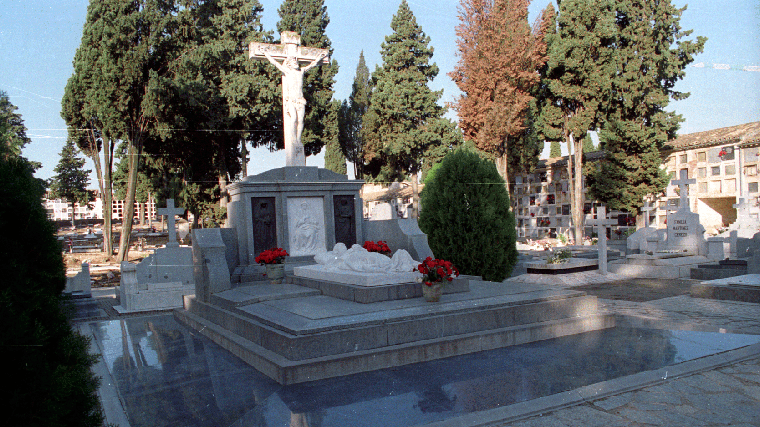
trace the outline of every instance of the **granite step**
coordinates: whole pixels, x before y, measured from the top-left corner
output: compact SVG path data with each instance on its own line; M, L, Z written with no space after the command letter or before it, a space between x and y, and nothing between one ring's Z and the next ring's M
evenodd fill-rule
M283 384L302 382L468 353L562 336L611 326L612 319L597 314L597 299L582 292L539 290L525 293L466 299L452 295L448 303L429 304L422 301L405 300L371 304L359 304L323 296L309 296L267 301L244 305L237 301L221 303L204 303L191 296L185 297L185 309L174 310L175 317L229 349L258 369Z
M319 295L321 291L305 287L286 283L280 284L272 284L268 282L247 282L232 289L211 295L211 302L224 308L231 309L237 307L271 300L301 297Z

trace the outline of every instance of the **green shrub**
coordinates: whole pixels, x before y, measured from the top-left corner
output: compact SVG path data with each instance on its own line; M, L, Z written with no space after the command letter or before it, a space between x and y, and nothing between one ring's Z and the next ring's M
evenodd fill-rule
M61 250L41 202L44 192L42 182L32 176L32 168L25 159L15 158L8 160L0 158L0 233L3 237L3 243L0 247L0 340L4 363L4 384L0 398L4 426L100 426L103 421L96 393L99 381L89 370L95 359L87 352L89 339L73 331L62 309L63 302L61 294L65 286L65 273Z
M517 260L515 220L509 209L509 201L504 182L491 161L481 159L475 152L460 148L446 156L427 182L421 196L421 211L419 225L427 235L431 249L437 258L451 261L463 274L478 275L489 281L501 281L509 276Z

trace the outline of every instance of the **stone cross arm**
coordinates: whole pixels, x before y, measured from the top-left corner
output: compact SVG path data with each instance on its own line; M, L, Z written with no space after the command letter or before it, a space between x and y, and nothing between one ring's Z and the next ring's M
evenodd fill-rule
M280 60L284 60L288 58L290 52L287 45L283 44L272 44L256 42L251 42L249 46L249 58L257 60L268 60L263 52L268 52L274 58ZM300 46L292 46L296 48L294 54L300 65L308 64L322 57L321 63L326 64L330 64L329 50L317 48Z

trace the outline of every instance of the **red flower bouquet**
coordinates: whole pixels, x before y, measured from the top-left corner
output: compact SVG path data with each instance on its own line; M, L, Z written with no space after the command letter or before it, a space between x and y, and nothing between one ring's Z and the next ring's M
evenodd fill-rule
M286 257L290 255L284 249L280 248L274 248L267 250L263 251L260 255L255 258L255 262L263 265L270 264L283 264L285 256Z
M444 260L434 259L428 257L415 269L424 275L423 282L428 286L432 286L436 283L453 280L452 276L459 276L459 271L454 267L452 263Z
M391 251L385 241L371 242L373 241L364 241L363 248L370 252L375 252L380 253L384 255L390 255Z

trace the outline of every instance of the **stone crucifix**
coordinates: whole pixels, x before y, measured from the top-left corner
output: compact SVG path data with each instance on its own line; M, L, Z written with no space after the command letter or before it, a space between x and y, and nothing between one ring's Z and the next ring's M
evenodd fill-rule
M644 199L645 205L639 209L643 212L644 220L644 226L649 228L650 224L650 211L657 209L652 205L652 204L648 197Z
M282 72L283 116L284 137L286 156L286 166L305 166L305 155L301 139L304 126L304 120L306 101L303 95L303 77L306 72L321 63L329 64L329 50L301 46L300 35L294 32L287 31L281 33L281 45L251 42L249 46L249 58L260 60L267 60ZM301 63L306 64L301 69Z
M185 209L181 208L175 208L174 203L174 199L166 199L166 208L161 208L157 209L158 215L167 215L167 230L169 234L169 239L165 247L179 247L179 243L177 240L177 232L175 224L175 215L184 215Z

